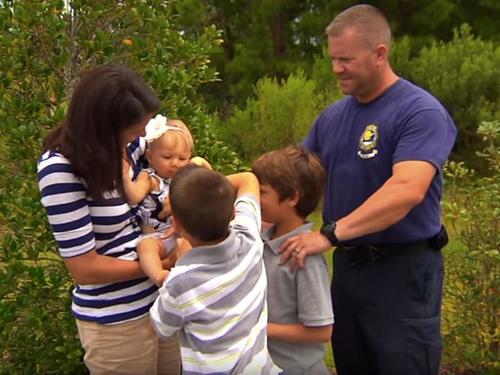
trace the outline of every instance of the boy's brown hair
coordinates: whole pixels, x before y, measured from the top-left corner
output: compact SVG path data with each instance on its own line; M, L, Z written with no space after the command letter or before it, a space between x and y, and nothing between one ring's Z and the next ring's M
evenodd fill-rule
M300 146L288 146L288 147L263 154L253 164L252 171L257 177L260 184L270 185L278 194L281 201L291 197L297 192L298 196L298 202L295 208L297 212L301 217L306 218L311 212L315 210L322 196L325 182L325 171L317 156Z
M170 203L172 208L172 214L186 232L199 241L210 242L224 239L228 232L229 224L233 217L235 197L235 189L225 176L206 168L190 164L180 169L176 174L171 183L169 194Z

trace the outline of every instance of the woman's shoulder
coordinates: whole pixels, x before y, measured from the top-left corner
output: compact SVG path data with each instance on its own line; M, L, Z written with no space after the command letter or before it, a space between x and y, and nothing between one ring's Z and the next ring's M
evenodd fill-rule
M76 182L81 183L80 179L75 174L70 160L60 153L59 151L49 150L44 153L39 159L37 163L37 175L39 183L43 181L55 183L64 181L67 182Z
M39 173L43 170L48 168L54 171L56 171L61 168L67 171L71 168L71 163L69 159L68 159L58 151L52 150L48 150L43 153L40 157L37 162L37 169Z

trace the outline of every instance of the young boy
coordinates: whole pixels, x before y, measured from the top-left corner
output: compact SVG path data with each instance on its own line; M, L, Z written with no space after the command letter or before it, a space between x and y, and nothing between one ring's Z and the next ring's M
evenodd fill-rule
M228 374L276 374L281 371L273 363L268 353L266 332L267 318L266 293L266 277L262 259L263 245L259 235L260 227L259 184L254 175L248 172L225 177L221 174L202 167L188 165L180 170L173 179L170 190L170 201L172 213L172 224L176 232L191 244L192 249L180 258L170 272L150 313L153 324L160 337L170 337L180 330L183 373L194 374L221 373Z
M325 172L317 157L298 146L292 146L264 154L254 164L252 170L259 180L262 215L263 220L273 224L270 228L262 233L264 244L264 260L268 283L268 291L267 298L269 311L268 338L268 348L274 362L283 369L286 375L305 374L331 374L323 360L326 349L325 343L329 341L332 333L333 315L326 261L321 254L307 256L304 269L291 269L288 265L280 266L279 246L288 238L297 234L311 231L312 223L306 221L307 216L316 208L322 194L325 176Z

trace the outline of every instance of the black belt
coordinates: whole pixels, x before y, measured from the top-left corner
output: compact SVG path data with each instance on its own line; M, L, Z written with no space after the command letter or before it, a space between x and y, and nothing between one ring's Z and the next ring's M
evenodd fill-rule
M350 265L355 265L378 260L384 257L397 254L409 254L431 249L431 250L438 251L448 243L448 235L445 227L441 226L440 231L434 236L428 239L409 243L391 244L363 245L339 245L337 249L345 253Z
M337 249L343 252L346 256L350 265L356 265L378 260L385 257L397 254L406 254L415 253L431 249L431 244L429 240L420 241L411 243L392 244L374 245L354 245L356 246L342 245L338 246Z

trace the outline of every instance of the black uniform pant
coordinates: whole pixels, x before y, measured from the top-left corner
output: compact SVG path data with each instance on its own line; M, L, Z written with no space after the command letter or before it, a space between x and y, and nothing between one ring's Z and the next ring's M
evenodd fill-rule
M438 375L442 347L440 328L440 312L444 271L442 253L431 249L405 254L403 248L400 253L360 264L352 265L344 251L337 249L334 253L334 273L331 290L335 320L332 343L336 368L339 375Z

